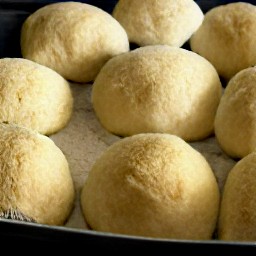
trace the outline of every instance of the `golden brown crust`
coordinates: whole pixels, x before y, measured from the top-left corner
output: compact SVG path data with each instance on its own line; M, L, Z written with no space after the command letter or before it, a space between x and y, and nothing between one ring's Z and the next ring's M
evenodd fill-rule
M63 224L67 218L73 206L74 194L74 188L67 161L60 149L48 138L30 130L13 125L0 124L0 192L0 217L12 212L15 216L20 213L28 219L41 223L55 225Z
M174 134L179 136L186 140L197 140L202 139L210 135L213 131L213 124L217 108L221 95L221 84L217 73L211 64L200 56L194 53L179 48L167 46L146 46L136 50L113 58L102 68L93 85L92 98L92 102L96 113L103 126L109 131L119 135L126 136L146 132L161 132Z
M71 117L73 106L73 99L69 85L67 81L54 71L48 68L28 60L16 58L7 58L3 59L0 59L0 122L13 123L33 129L43 134L51 134L56 132L66 126Z
M111 15L96 7L87 4L75 2L67 2L61 3L51 4L41 8L27 18L22 27L21 38L21 48L23 57L34 61L51 68L67 79L79 82L88 82L93 80L101 68L107 60L116 55L125 52L129 51L129 45L127 35L121 26Z
M190 42L192 50L198 53L210 61L215 67L221 76L228 80L241 70L256 64L256 51L255 42L256 38L255 34L256 26L256 7L248 3L232 3L230 4L216 7L206 13L205 18L201 26L191 38Z
M217 183L210 167L204 158L181 139L175 136L164 134L140 134L122 140L112 145L96 162L90 172L81 194L81 202L86 221L93 229L100 231L155 237L192 239L210 239L214 230L218 213L219 193Z
M131 42L136 43L142 46L148 45L163 44L179 47L183 45L198 28L202 23L204 16L198 5L193 0L178 0L180 1L171 0L119 0L114 10L113 15L121 24L125 29Z

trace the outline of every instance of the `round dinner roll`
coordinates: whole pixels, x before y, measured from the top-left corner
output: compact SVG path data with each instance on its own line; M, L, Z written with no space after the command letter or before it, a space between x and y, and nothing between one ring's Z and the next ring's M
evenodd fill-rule
M209 165L203 156L180 138L170 134L140 134L120 140L108 148L95 163L90 172L81 193L81 205L86 221L92 229L99 231L151 237L182 239L210 239L215 228L219 205L219 189L214 175Z
M74 195L74 188L67 160L61 151L50 138L28 129L13 125L0 124L0 182L0 217L20 220L31 221L42 224L57 225L64 224L73 207Z
M240 3L233 3L216 7L206 13L204 21L200 27L191 38L190 43L192 50L198 53L210 61L216 68L220 76L228 80L241 70L247 68L256 64L256 33L255 35L256 28L256 8L253 4L238 2Z
M41 8L27 18L22 27L21 36L21 49L23 57L32 60L55 70L65 78L77 82L88 82L93 80L101 68L107 60L116 55L129 51L129 44L127 34L120 24L108 13L94 6L83 3L73 2L62 2L60 3L51 4Z
M219 105L216 115L215 124L215 131L216 137L222 149L230 156L234 158L242 158L253 151L256 146L256 71L256 67L252 67L241 71L237 74L229 81Z
M109 131L117 135L126 136L142 133L152 132L169 133L177 135L188 141L203 139L213 132L213 124L217 107L219 103L221 95L221 84L217 73L212 65L206 60L200 56L192 52L180 48L158 45L160 46L146 46L124 54L114 57L102 68L93 85L92 96L92 102L96 113L103 126Z
M28 60L16 58L5 58L0 60L0 123L13 123L30 128L44 134L48 135L56 132L63 128L69 121L72 113L73 105L73 99L68 82L56 72L48 68Z
M119 0L113 12L113 16L118 20L125 29L131 42L135 43L142 46L148 45L165 44L178 47L182 46L200 26L203 20L204 16L198 5L192 0L138 0Z
M229 173L224 189L224 192L221 204L219 221L218 228L218 235L219 239L225 240L240 241L256 241L256 214L255 210L256 206L256 171L255 167L256 163L256 155L255 151L238 162Z

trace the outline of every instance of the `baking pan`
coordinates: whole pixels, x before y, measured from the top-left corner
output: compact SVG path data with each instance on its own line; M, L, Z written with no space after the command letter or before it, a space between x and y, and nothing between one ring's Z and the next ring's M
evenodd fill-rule
M80 249L80 248L87 252L93 252L93 254L98 252L111 253L127 253L142 252L146 254L162 255L165 253L172 256L175 253L182 255L188 252L192 254L196 253L196 255L204 255L219 253L222 255L255 255L256 250L255 243L246 243L215 241L216 240L206 241L195 241L145 238L132 236L118 235L107 233L92 231L87 231L61 227L52 227L45 225L26 223L15 221L2 220L0 223L0 236L1 246L3 246L5 242L11 241L13 244L18 243L24 246L24 248L28 248L29 244L43 245L61 246L60 249L69 248Z
M206 255L213 252L224 255L256 255L256 243L252 242L225 242L216 240L202 241L173 240L171 239L155 239L132 236L127 236L81 229L75 228L51 226L10 220L0 219L0 237L1 249L9 242L27 248L32 244L40 244L43 248L47 245L52 245L61 246L62 249L67 247L74 248L81 248L86 252L92 251L94 253L100 252L121 253L133 253L139 251L143 253L162 255L165 253L171 255L175 252L182 254L189 252L191 254L196 253L202 255ZM61 1L45 0L18 0L14 1L0 0L0 57L21 57L19 40L20 36L20 29L22 24L28 15L44 5L51 3ZM83 2L97 6L111 13L117 1L117 0L87 0L79 2ZM236 1L222 1L198 0L197 2L204 12L218 5ZM255 1L246 1L248 2L255 3Z

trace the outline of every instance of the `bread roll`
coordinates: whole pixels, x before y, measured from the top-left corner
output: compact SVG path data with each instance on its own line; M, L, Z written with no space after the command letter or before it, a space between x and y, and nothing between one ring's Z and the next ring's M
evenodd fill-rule
M43 134L51 134L56 132L63 128L69 121L72 113L73 105L73 100L70 88L68 82L56 72L48 68L28 60L16 58L5 58L0 60L0 122L9 123L13 123L33 129Z
M179 47L183 45L199 27L203 20L204 16L198 5L192 0L138 0L119 0L114 10L113 15L121 24L125 29L131 42L136 43L142 46L148 45L163 44Z
M223 197L221 205L220 215L219 220L219 227L218 231L219 235L219 239L225 240L240 241L256 241L256 215L255 211L256 205L256 171L255 167L256 161L256 153L253 152L238 162L233 168L230 172L225 185Z
M177 135L188 141L203 139L208 136L213 132L213 124L217 108L221 95L221 84L217 73L211 64L199 55L183 49L167 46L147 46L113 58L102 68L93 85L92 96L92 102L96 113L103 126L109 131L117 135L126 136L142 133L152 132L169 133Z
M234 158L242 158L254 150L256 146L256 107L255 103L256 97L256 67L252 67L241 71L231 79L226 88L217 111L215 122L215 131L216 137L222 149L230 156Z
M210 61L215 67L220 75L227 80L228 80L241 70L247 68L256 64L256 47L255 43L256 39L256 8L253 4L239 2L241 3L233 3L216 7L206 13L203 23L199 29L195 32L190 41L192 50L198 53Z
M27 129L12 125L0 124L0 182L0 217L22 220L33 221L39 223L53 225L59 225L64 224L72 209L74 197L74 188L67 161L60 149L54 144L52 140L47 137Z
M140 134L119 141L112 145L96 162L89 173L81 194L81 204L86 221L93 230L151 237L183 239L210 239L215 227L219 204L219 190L213 172L204 157L181 139L175 136L166 134Z
M51 68L59 73L66 79L78 82L88 82L93 80L105 62L112 57L129 50L129 46L127 34L120 24L109 14L98 8L87 4L75 2L59 3L51 4L41 8L27 18L22 27L21 36L21 48L23 57L34 61Z

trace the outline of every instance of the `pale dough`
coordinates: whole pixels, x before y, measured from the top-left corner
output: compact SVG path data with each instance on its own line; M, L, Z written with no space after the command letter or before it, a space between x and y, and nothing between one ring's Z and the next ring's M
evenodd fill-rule
M206 60L200 56L190 51L174 47L157 45L142 47L133 51L114 57L102 68L93 85L92 98L92 102L97 116L102 124L108 131L121 136L127 136L140 133L153 132L168 133L177 135L188 141L193 141L203 139L212 134L215 115L221 97L222 89L220 81L217 73L213 66Z
M188 144L178 137L166 134L140 134L120 140L108 148L94 164L84 185L81 196L81 205L86 220L90 227L95 230L115 233L163 238L186 239L211 239L214 231L219 209L219 189L213 173L205 158Z
M252 67L241 71L230 80L225 90L216 114L215 125L215 131L216 137L222 149L230 156L234 158L242 158L256 149L256 106L255 102L256 96L256 67Z
M65 127L69 121L72 114L73 104L73 99L69 84L66 80L53 70L29 60L18 58L5 58L0 60L0 123L14 123L37 131L43 134L49 135L58 131Z
M233 3L216 7L212 9L206 14L203 22L199 29L195 32L190 41L190 43L192 50L198 53L210 61L215 67L220 75L227 80L228 80L241 70L247 68L256 64L256 47L255 43L256 39L256 6L248 3Z
M200 26L204 18L204 16L199 6L192 0L119 0L114 10L113 15L121 24L125 29L131 42L136 43L142 46L148 45L163 44L179 47L183 45Z
M74 98L74 111L70 122L64 129L50 137L64 153L69 163L70 169L76 190L75 207L65 226L68 228L75 228L79 230L89 229L89 228L83 217L80 205L80 198L81 190L87 178L88 174L96 160L104 153L107 148L115 142L120 140L121 138L113 135L104 129L99 122L95 114L90 100L92 85L81 86L78 84L71 84L72 91ZM234 160L230 158L220 149L215 137L212 137L201 141L191 143L189 144L204 155L204 156L210 164L219 186L221 192L230 169L234 166L235 162Z
M240 241L256 241L256 232L255 228L256 224L256 216L255 212L256 202L256 192L255 188L256 184L256 171L255 167L256 163L256 153L253 152L238 162L229 173L224 189L223 198L222 200L218 227L219 239L223 240Z
M0 192L0 217L12 218L12 219L32 221L43 224L56 225L63 225L69 216L74 205L74 188L67 160L61 150L56 146L52 140L45 136L31 130L14 125L0 124Z
M59 73L66 79L78 82L87 82L93 80L101 68L111 57L129 51L129 44L127 34L120 24L108 13L94 6L88 4L76 2L62 2L48 5L39 9L28 17L22 26L21 37L21 49L23 57L34 61L51 68Z

